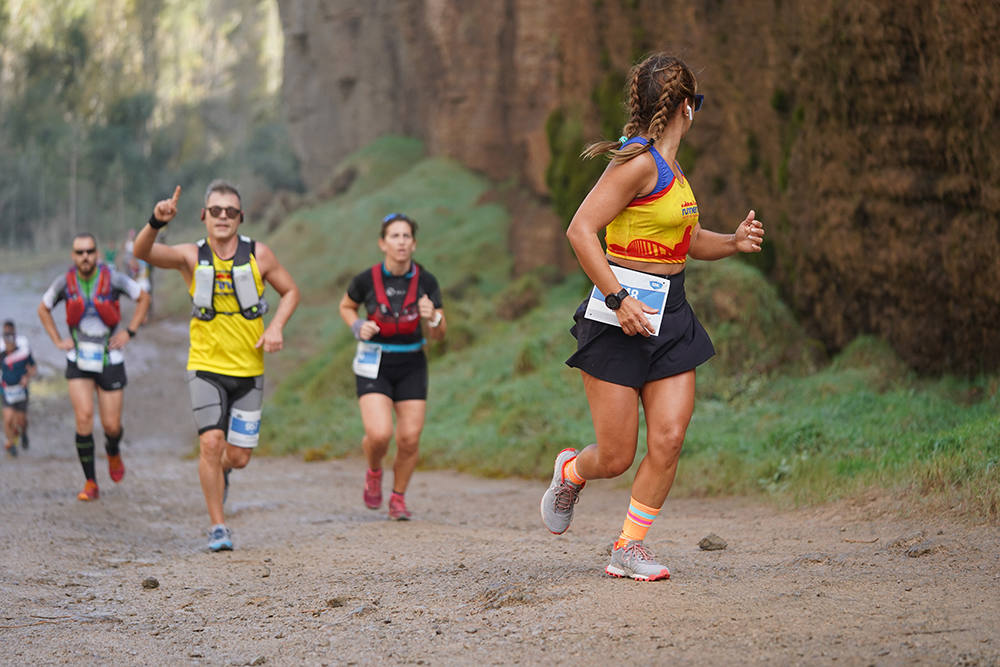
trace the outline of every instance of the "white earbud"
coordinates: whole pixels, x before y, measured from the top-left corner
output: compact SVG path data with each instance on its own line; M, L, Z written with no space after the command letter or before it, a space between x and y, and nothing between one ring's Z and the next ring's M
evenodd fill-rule
M692 108L689 104L685 104L685 112L689 120L693 120L693 112Z

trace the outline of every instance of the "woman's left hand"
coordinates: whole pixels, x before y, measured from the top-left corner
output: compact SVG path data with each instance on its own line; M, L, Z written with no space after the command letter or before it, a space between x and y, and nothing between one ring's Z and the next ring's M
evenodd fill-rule
M418 299L418 306L420 317L424 319L429 320L434 317L435 308L432 300L425 294Z
M751 209L748 214L738 227L734 236L737 248L742 253L760 252L764 234L764 228L762 222L755 219L755 212Z

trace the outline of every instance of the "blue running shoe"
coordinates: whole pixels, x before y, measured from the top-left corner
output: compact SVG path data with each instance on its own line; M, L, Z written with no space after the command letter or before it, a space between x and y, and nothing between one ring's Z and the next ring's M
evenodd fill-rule
M209 534L210 538L208 546L211 552L216 552L224 550L233 550L233 543L231 537L231 531L223 524L214 525Z

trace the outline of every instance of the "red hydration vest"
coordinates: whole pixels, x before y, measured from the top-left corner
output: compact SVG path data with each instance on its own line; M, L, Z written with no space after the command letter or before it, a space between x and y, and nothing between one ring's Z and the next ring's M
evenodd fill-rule
M400 312L392 311L385 289L382 274L382 264L376 264L371 269L376 298L378 305L374 313L369 314L368 319L376 322L379 326L379 335L385 337L411 334L417 331L419 326L420 316L417 304L418 296L419 269L417 263L413 262L413 272Z
M98 279L92 298L85 297L80 290L75 267L71 267L66 273L66 317L68 326L76 328L85 313L88 301L92 302L98 314L105 325L112 328L119 323L121 317L119 301L114 298L111 282L111 269L103 263L98 266Z

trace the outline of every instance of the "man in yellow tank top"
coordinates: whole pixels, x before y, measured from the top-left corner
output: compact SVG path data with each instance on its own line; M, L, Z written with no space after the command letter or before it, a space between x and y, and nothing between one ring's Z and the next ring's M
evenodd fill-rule
M187 368L189 389L200 443L199 476L211 523L209 547L210 551L232 550L231 532L225 525L223 507L230 469L246 467L257 443L260 424L264 369L263 352L277 352L283 348L283 328L299 302L299 291L291 276L267 246L238 234L238 228L243 219L240 195L233 185L217 179L208 186L201 215L206 225L207 237L197 243L169 245L154 242L159 230L175 217L181 189L178 185L172 197L157 203L147 225L137 235L134 245L134 256L160 268L178 269L188 285L194 306L190 326L190 346ZM266 282L281 296L275 312L266 328L261 315L268 310L263 295Z

